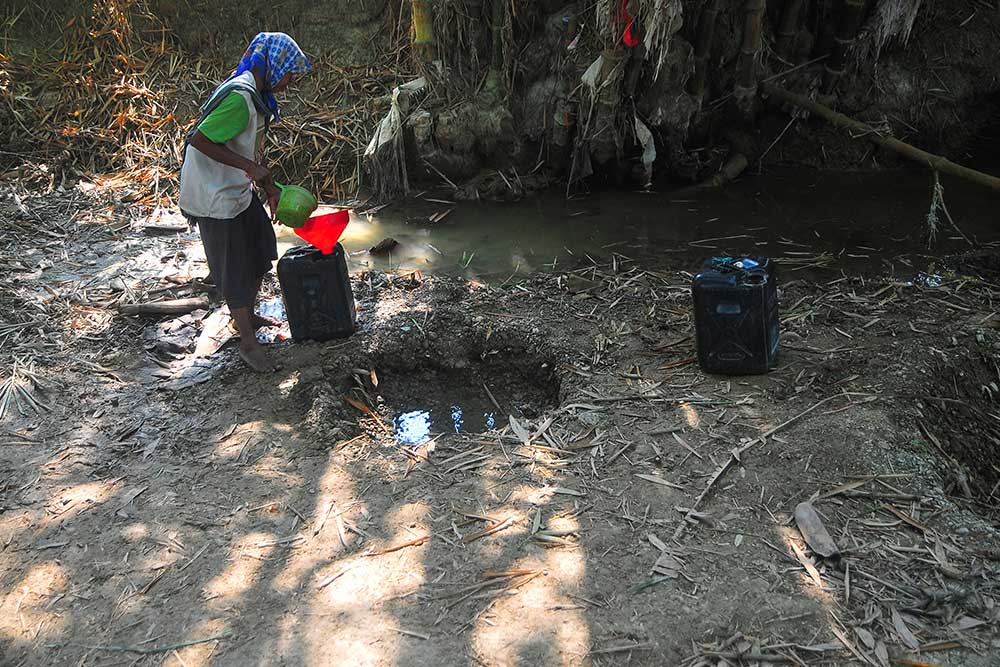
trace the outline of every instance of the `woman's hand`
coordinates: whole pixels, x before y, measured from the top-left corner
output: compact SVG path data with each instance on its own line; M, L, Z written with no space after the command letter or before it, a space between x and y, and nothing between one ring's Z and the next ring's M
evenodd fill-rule
M280 200L280 190L272 183L263 186L271 213L272 219L275 219L279 198Z
M260 187L266 190L270 187L274 189L274 183L272 174L267 168L259 164L254 163L246 168L246 173L251 180Z

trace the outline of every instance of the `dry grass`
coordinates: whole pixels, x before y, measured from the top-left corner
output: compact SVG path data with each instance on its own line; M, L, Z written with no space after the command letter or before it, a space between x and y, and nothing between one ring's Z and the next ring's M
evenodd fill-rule
M878 60L883 49L891 42L895 41L904 46L908 41L918 14L922 8L923 0L880 0L875 8L854 48L858 60L862 62L874 62Z
M28 56L0 57L0 98L13 118L7 144L15 149L0 156L8 164L31 159L143 185L145 193L136 202L149 206L168 205L175 192L184 134L193 121L199 105L233 65L185 53L177 47L168 27L150 12L145 0L94 0L91 16L78 16L63 26L57 49ZM326 200L341 200L354 194L360 185L359 158L386 94L400 77L389 66L345 67L318 58L314 77L286 101L287 120L273 126L268 152L269 164L282 176L311 188Z

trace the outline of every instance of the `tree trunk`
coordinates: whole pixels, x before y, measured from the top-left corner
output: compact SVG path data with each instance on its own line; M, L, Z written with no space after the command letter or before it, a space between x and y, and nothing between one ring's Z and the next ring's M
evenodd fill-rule
M434 34L432 0L412 0L412 12L413 32L412 41L414 53L418 60L424 63L429 63L436 59L436 42Z
M209 299L202 297L180 299L136 304L120 304L118 310L122 315L150 315L183 314L189 313L195 310L209 308Z
M737 86L744 95L752 96L756 89L756 57L760 49L763 16L765 7L765 0L745 0L745 19L743 41L739 57Z
M803 4L803 0L786 0L777 39L777 47L779 56L787 60L790 57L798 35L798 26L801 9Z
M863 19L865 0L844 0L839 23L830 57L827 62L824 89L829 92L844 73L850 48L855 40Z
M689 87L689 92L696 97L701 97L704 93L706 87L708 66L711 54L711 50L719 8L720 0L708 0L702 10L698 25L696 44L694 52L695 64L695 71Z

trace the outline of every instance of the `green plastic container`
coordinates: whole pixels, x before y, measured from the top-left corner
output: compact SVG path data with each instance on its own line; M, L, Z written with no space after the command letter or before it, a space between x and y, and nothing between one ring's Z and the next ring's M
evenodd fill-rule
M276 213L277 220L290 228L299 228L303 226L318 206L317 199L307 190L298 186L286 186L275 182L281 193Z

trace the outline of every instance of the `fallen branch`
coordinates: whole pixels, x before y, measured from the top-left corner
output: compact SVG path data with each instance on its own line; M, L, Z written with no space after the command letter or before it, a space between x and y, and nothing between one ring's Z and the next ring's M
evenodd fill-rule
M796 662L793 658L779 654L769 654L758 652L748 652L744 653L734 652L703 651L702 655L708 657L713 657L728 661L737 660L756 662Z
M158 647L149 648L145 648L137 646L119 646L113 645L109 646L93 645L77 645L82 648L93 650L109 652L122 652L135 653L143 655L149 655L168 652L179 649L210 642L217 641L231 637L233 633L225 633L210 637Z
M835 125L861 133L863 137L880 147L890 150L908 159L925 165L932 169L964 179L1000 192L1000 178L952 162L946 158L924 151L893 137L881 136L873 127L831 109L802 95L790 92L771 83L765 82L763 86L766 92L786 102L807 110Z
M148 235L168 235L182 233L186 232L190 228L186 225L176 224L150 224L142 227L143 232Z
M485 529L469 534L462 538L462 542L466 544L492 534L503 530L512 525L514 522L512 518L508 518L502 522L497 523Z
M619 646L593 650L589 651L588 655L606 655L618 653L627 652L638 650L652 650L656 648L656 645L652 643L635 643L630 645Z
M136 304L125 304L119 305L118 311L124 315L154 315L177 314L186 314L199 309L207 309L209 305L209 299L202 297L180 299Z
M422 545L430 539L432 535L426 535L403 543L385 548L381 550L365 554L366 557L374 557L384 555L410 547Z

